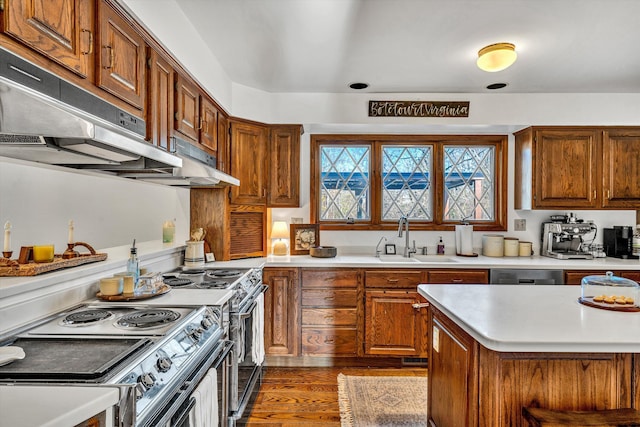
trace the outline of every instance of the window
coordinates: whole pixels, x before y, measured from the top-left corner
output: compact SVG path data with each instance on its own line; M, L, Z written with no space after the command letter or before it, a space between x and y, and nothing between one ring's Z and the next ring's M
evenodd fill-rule
M452 229L453 225L463 220L471 221L477 230L506 230L506 136L482 136L312 135L311 161L313 173L311 183L311 213L313 222L317 222L325 229L382 229L395 227L402 216L409 218L414 229L435 230Z

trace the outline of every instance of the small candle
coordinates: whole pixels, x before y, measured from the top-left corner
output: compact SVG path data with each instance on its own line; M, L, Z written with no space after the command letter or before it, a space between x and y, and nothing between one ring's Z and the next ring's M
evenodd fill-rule
M68 235L68 242L69 244L73 244L74 242L73 231L74 229L73 224L73 220L70 220L69 222Z
M7 252L11 251L10 246L11 248L10 236L11 232L10 231L11 225L9 221L7 221L4 226L4 243L3 252Z

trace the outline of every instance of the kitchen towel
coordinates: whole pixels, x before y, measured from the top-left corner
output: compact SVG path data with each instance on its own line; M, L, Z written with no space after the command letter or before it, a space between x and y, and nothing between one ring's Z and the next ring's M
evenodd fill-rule
M191 411L189 418L191 426L200 427L204 427L219 426L219 420L217 390L217 372L215 368L211 368L203 378L192 394L195 401L195 405Z
M473 255L473 225L455 225L456 249L456 253L460 255Z
M252 333L253 337L252 348L252 361L258 365L262 365L265 357L264 338L264 295L262 292L256 299L256 305L253 312L253 316Z

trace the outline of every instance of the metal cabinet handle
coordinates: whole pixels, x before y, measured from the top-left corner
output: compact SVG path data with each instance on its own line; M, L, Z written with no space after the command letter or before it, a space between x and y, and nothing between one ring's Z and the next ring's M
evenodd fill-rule
M92 54L93 52L93 34L91 30L85 29L81 29L81 32L84 33L88 33L89 35L89 47L87 51L82 51L81 53L84 55Z
M387 278L387 282L390 283L395 283L399 282L399 279L391 279Z
M115 55L112 46L108 45L104 46L105 49L109 49L109 64L106 66L103 67L106 69L110 69L113 67L114 61L114 57Z
M335 342L335 340L333 339L325 338L324 343L327 344L334 344Z
M413 303L412 306L415 309L419 309L429 307L429 303L427 302L423 303Z

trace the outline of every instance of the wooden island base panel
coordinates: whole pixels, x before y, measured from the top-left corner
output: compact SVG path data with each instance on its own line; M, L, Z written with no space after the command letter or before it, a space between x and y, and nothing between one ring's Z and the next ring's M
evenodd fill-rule
M430 354L429 379L429 389L438 391L429 402L429 419L432 426L525 427L529 425L522 415L522 407L536 407L569 410L600 410L620 408L640 407L640 355L613 353L517 353L492 351L482 346L441 312L432 306L430 312L430 321L433 331L438 330L438 342Z

